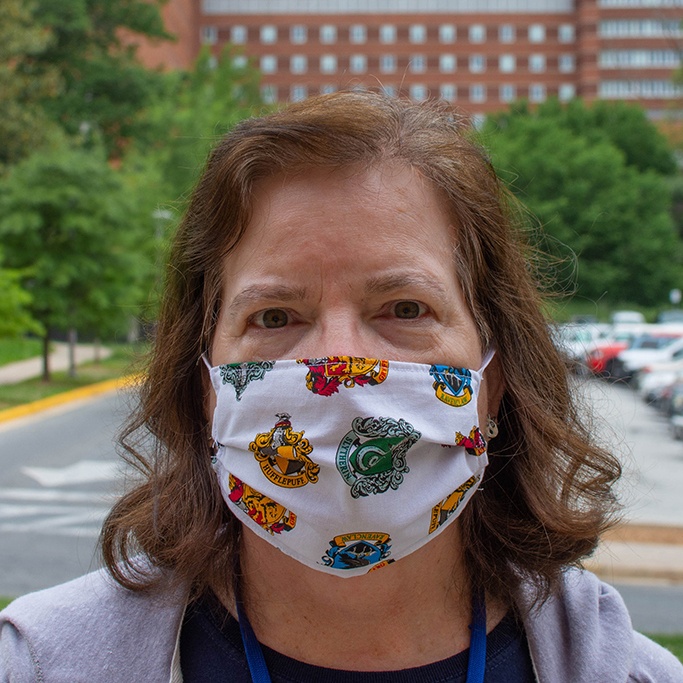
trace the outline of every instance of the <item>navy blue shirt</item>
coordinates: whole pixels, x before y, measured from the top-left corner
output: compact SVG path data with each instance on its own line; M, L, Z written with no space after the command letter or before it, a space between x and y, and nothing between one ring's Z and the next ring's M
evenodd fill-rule
M180 659L184 683L252 683L237 622L213 594L209 593L188 607L182 626L180 640ZM469 651L464 651L447 659L420 667L388 672L360 672L324 668L300 662L262 645L263 654L273 683L306 683L316 681L330 683L466 683ZM509 613L487 637L487 647L485 683L533 683L535 679L524 630L513 614Z

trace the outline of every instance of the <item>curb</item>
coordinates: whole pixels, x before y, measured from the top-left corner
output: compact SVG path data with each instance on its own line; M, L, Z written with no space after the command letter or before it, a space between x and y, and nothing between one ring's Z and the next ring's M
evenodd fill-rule
M0 411L0 423L26 417L68 403L96 396L124 388L130 387L140 382L142 375L134 374L89 385L72 390L56 394L48 397Z

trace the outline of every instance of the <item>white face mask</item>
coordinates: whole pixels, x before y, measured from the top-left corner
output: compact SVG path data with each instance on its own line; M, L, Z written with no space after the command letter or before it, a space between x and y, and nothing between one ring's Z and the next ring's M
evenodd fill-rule
M348 357L271 361L209 366L217 400L211 432L217 448L213 463L225 501L237 518L262 538L309 567L340 576L361 575L413 553L451 524L477 489L488 461L485 441L478 425L477 400L484 370L494 353L489 351L481 369L474 371L444 366Z

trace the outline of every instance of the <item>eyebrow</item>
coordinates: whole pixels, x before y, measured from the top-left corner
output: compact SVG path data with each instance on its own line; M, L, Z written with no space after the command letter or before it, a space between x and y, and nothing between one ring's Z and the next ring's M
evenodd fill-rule
M371 277L368 279L365 286L367 294L383 294L394 291L404 289L416 288L429 290L439 297L447 297L448 291L440 283L420 273L397 273Z
M250 285L234 296L227 308L228 313L233 316L242 308L251 304L268 300L274 300L283 302L298 301L305 299L307 292L306 288L302 287L295 287L284 285Z

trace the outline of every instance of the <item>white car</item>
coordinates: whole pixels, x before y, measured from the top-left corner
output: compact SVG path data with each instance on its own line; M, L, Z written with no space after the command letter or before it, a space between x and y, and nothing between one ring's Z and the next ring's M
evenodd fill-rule
M675 382L683 377L683 358L678 358L671 361L650 364L643 367L639 372L636 379L637 390L640 396L647 402L657 402L663 390L669 387Z
M683 332L663 332L656 334L648 334L636 339L630 348L619 353L616 360L614 374L617 378L632 379L644 366L683 358Z

